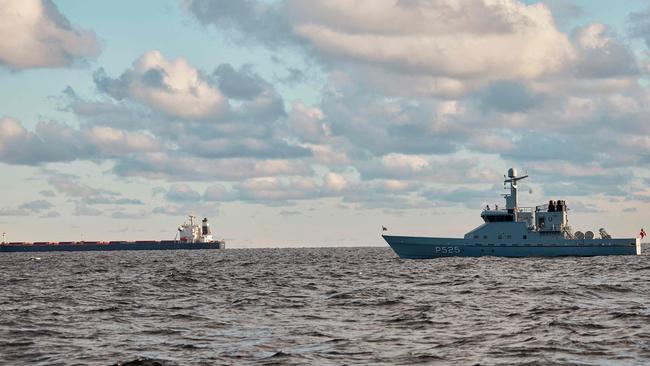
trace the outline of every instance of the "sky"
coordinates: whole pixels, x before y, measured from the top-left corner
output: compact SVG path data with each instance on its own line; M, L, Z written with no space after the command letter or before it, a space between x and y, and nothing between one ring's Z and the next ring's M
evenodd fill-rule
M605 229L614 236L635 237L641 227L650 227L650 9L647 1L554 0L540 1L498 0L217 0L83 2L72 0L0 0L0 229L9 241L117 240L172 239L188 213L209 218L216 238L225 238L230 248L382 245L381 226L393 234L460 237L481 223L480 210L487 204L503 204L503 175L510 166L531 176L521 184L520 206L535 206L553 199L565 199L570 210L569 222L576 231Z

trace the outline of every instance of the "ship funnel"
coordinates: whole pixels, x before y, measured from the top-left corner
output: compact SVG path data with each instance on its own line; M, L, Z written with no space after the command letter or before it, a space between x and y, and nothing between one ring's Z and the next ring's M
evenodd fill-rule
M202 235L210 235L210 230L207 217L202 220Z

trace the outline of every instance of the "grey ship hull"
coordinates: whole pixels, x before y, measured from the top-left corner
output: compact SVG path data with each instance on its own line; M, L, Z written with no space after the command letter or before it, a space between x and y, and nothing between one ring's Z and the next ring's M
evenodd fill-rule
M509 257L546 257L569 256L595 256L618 255L641 255L641 250L640 240L632 238L624 239L593 239L575 240L561 239L545 243L518 243L514 242L504 243L475 243L470 239L423 237L395 236L382 235L385 240L400 258L407 259L426 259L457 256L464 257L494 256Z
M84 251L112 251L135 250L188 250L211 249L224 249L226 245L222 242L200 243L187 243L176 241L139 241L135 242L112 242L103 244L97 243L43 244L44 245L32 244L12 245L0 244L0 252L61 252Z

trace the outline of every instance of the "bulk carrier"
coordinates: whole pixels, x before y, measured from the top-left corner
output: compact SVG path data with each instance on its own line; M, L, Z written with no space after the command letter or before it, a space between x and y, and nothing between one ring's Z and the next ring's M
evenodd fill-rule
M178 228L177 240L167 240L157 241L153 240L133 241L82 241L74 242L70 241L66 242L5 242L3 233L3 240L0 246L0 252L47 252L70 251L107 251L130 250L176 250L219 249L225 249L225 241L213 239L210 226L207 218L203 219L200 226L194 222L195 216L189 215L189 222L186 222Z

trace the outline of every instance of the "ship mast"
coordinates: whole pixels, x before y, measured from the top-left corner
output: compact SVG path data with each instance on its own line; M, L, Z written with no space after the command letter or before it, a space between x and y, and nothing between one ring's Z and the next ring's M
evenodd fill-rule
M510 168L508 171L508 178L504 177L504 186L506 183L510 183L510 194L504 194L506 201L506 207L509 213L513 213L517 211L518 205L517 182L528 177L528 175L517 176L517 172L515 168Z

